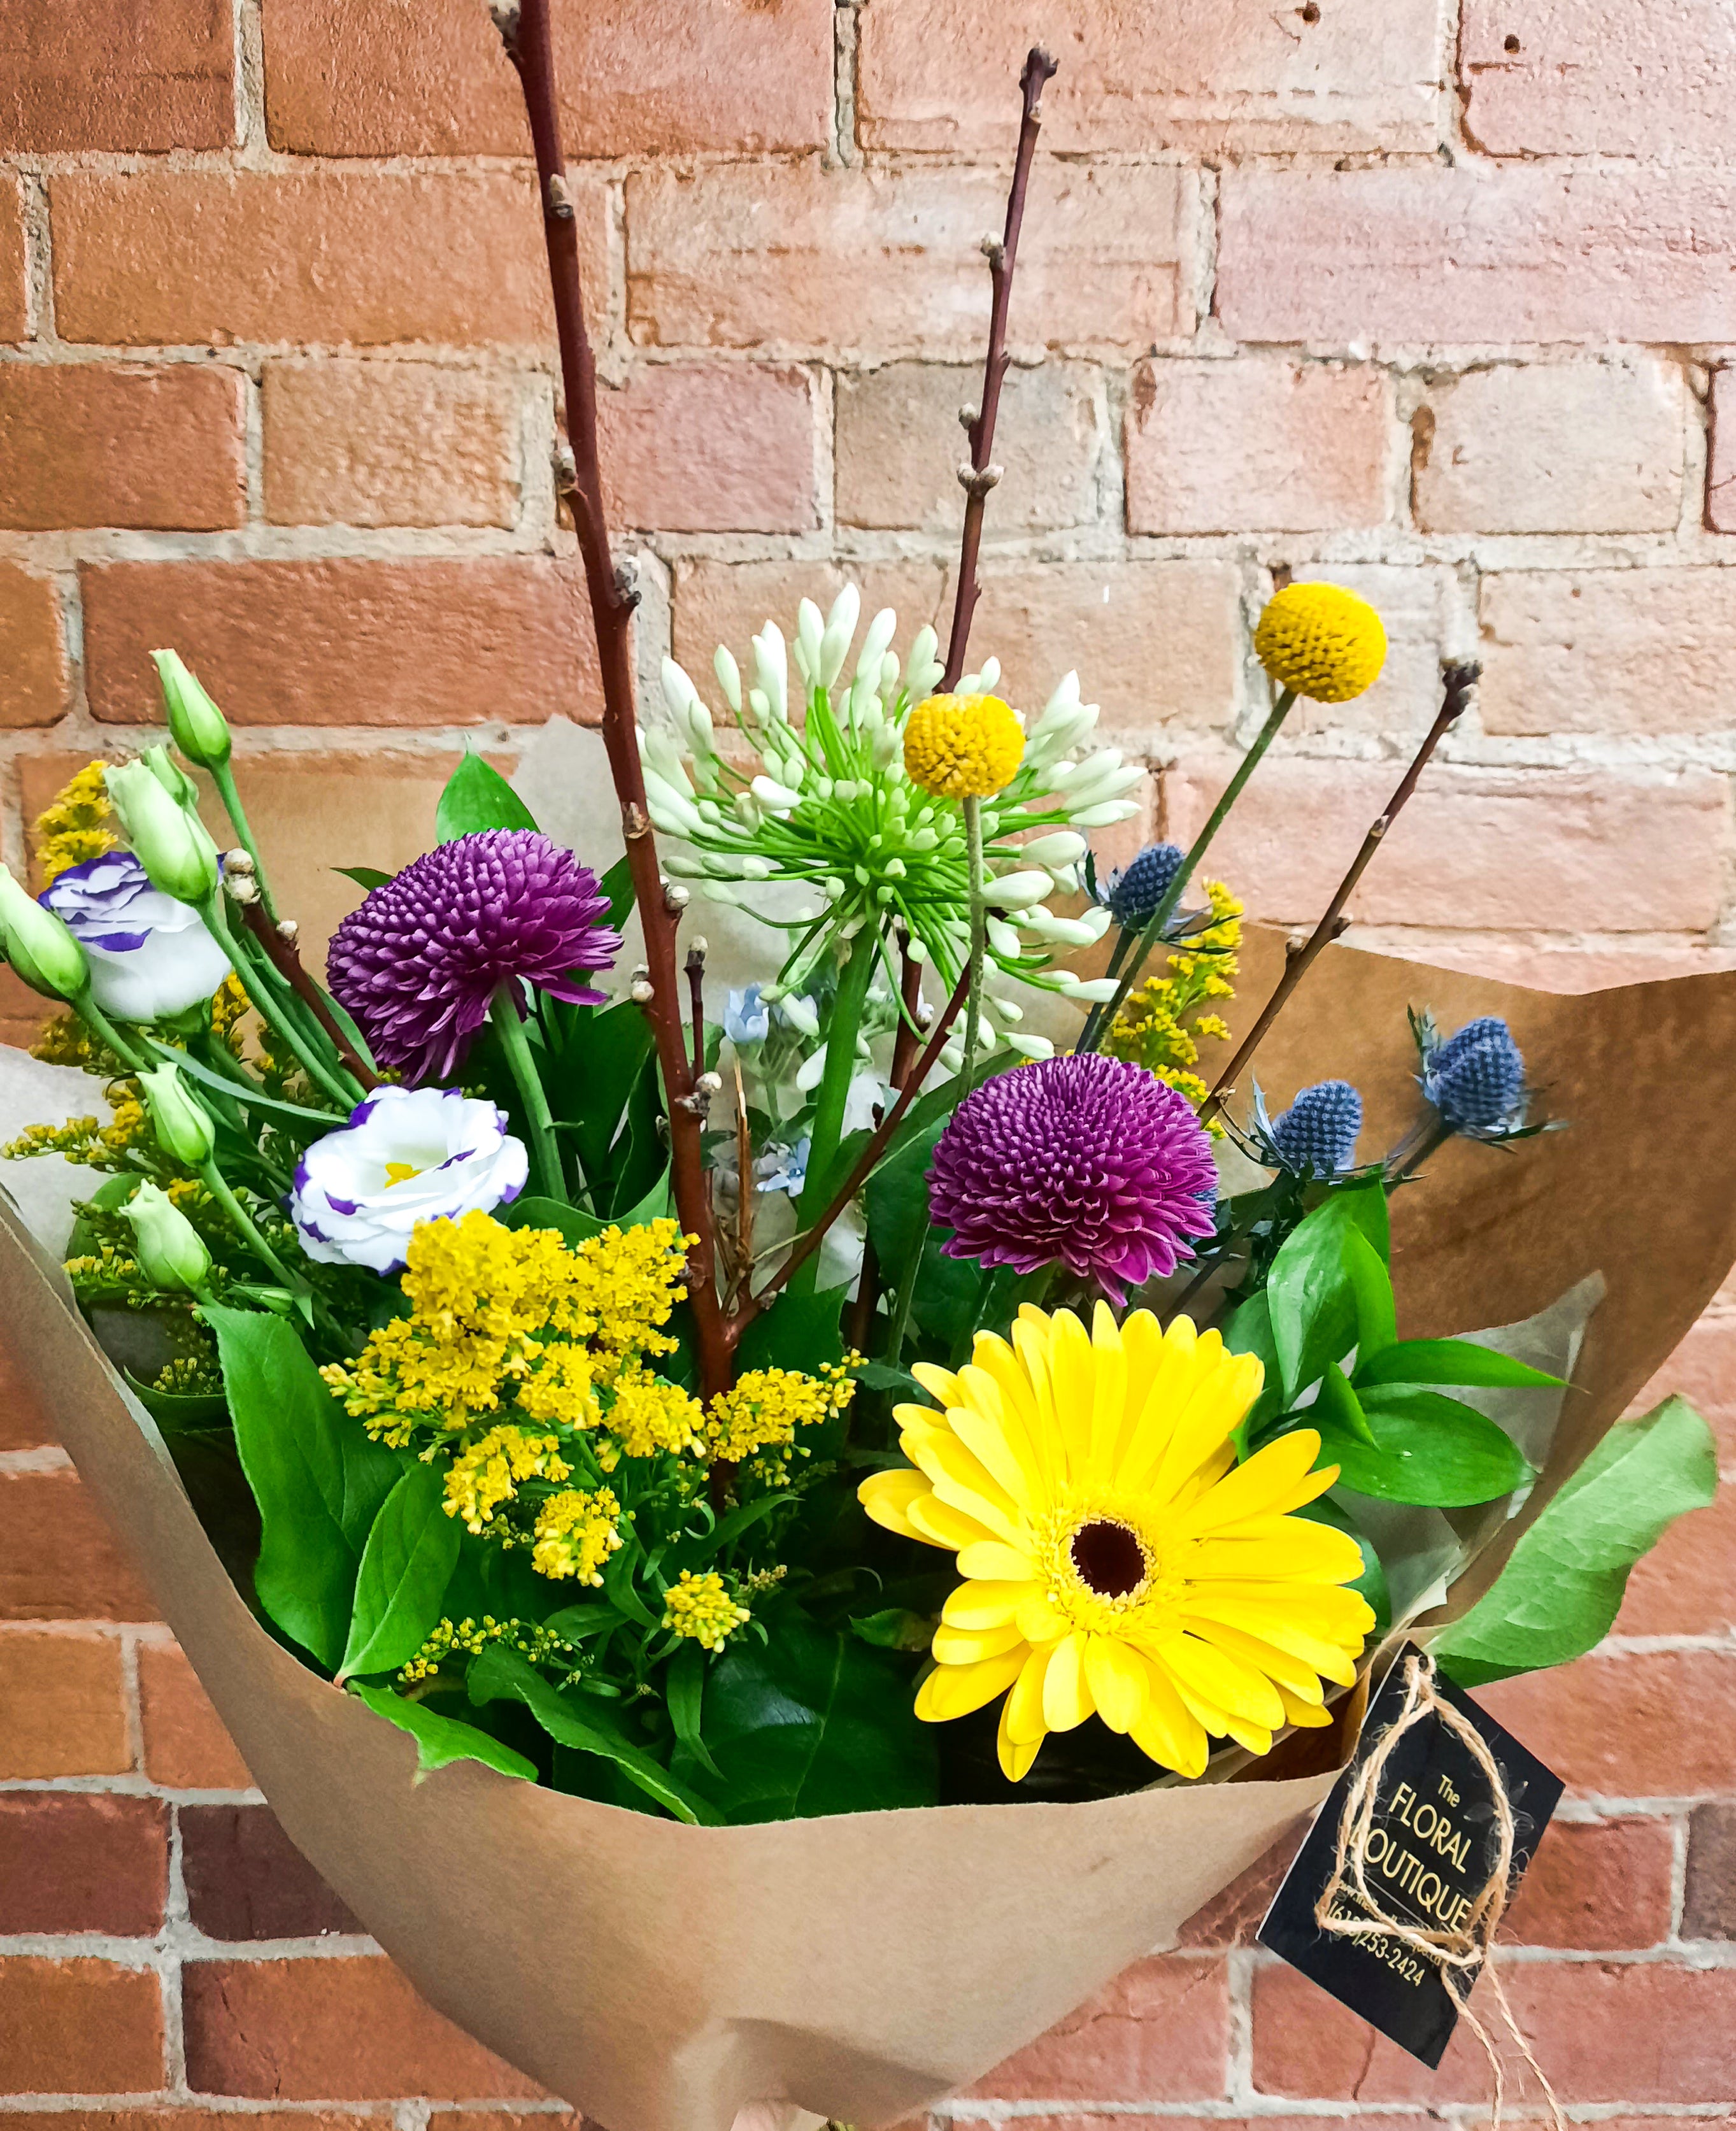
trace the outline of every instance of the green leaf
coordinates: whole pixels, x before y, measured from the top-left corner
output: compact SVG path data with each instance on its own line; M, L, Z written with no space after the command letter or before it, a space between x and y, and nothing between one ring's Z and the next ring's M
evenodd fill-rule
M906 1401L921 1401L925 1396L917 1379L909 1372L901 1367L878 1362L869 1362L859 1364L854 1372L858 1382L868 1389L892 1392Z
M228 1416L227 1403L221 1393L165 1393L141 1381L124 1366L122 1372L128 1387L165 1434L224 1428Z
M1509 1356L1468 1340L1448 1338L1399 1342L1365 1357L1360 1353L1354 1380L1359 1387L1441 1384L1462 1386L1557 1387L1563 1380L1536 1369Z
M897 1268L907 1265L911 1253L921 1250L930 1225L928 1172L935 1147L946 1128L945 1119L935 1119L880 1163L868 1180L864 1194L869 1234L882 1267Z
M749 1370L776 1367L814 1373L820 1366L840 1361L844 1352L839 1321L848 1291L835 1289L815 1293L781 1295L769 1309L750 1323L739 1342L737 1358L738 1375Z
M569 1246L575 1247L598 1237L611 1226L627 1228L644 1224L667 1214L670 1209L667 1172L638 1205L605 1220L557 1200L533 1196L522 1197L506 1206L495 1209L495 1219L512 1229L551 1228L557 1230Z
M365 1544L356 1582L352 1617L339 1676L395 1671L414 1657L441 1617L442 1602L460 1551L461 1528L457 1519L446 1514L443 1473L418 1459L403 1474L380 1511Z
M471 1700L479 1705L505 1698L521 1702L550 1737L569 1750L600 1756L617 1765L632 1784L687 1824L715 1823L718 1815L704 1801L689 1792L645 1752L615 1729L612 1717L605 1716L594 1702L581 1703L574 1694L560 1693L518 1652L500 1643L487 1647L470 1667L466 1683Z
M1397 1338L1395 1301L1385 1261L1360 1227L1348 1228L1344 1237L1344 1265L1354 1295L1358 1356L1371 1356L1393 1346Z
M437 806L435 831L438 842L445 843L477 831L495 829L535 831L538 825L504 777L480 756L467 751L446 783Z
M217 1072L185 1052L147 1038L160 1060L175 1064L181 1073L248 1109L285 1117L304 1128L314 1127L322 1136L345 1123L345 1114L334 1110L320 1110L279 1099ZM110 1180L125 1182L130 1191L136 1179L130 1176Z
M1335 1528L1356 1539L1363 1555L1363 1573L1347 1588L1356 1589L1364 1598L1375 1615L1375 1636L1383 1635L1391 1625L1391 1602L1384 1568L1371 1541L1338 1504L1324 1496L1303 1506L1296 1514Z
M1342 1208L1378 1254L1384 1266L1389 1263L1391 1253L1389 1212L1384 1184L1378 1175L1334 1187L1331 1201Z
M1322 1375L1327 1363L1341 1359L1356 1341L1357 1320L1356 1291L1346 1264L1346 1237L1357 1232L1344 1199L1331 1198L1299 1224L1275 1257L1266 1286L1272 1332L1284 1395L1292 1401Z
M720 1779L720 1774L704 1744L701 1730L705 1682L705 1652L696 1642L685 1639L670 1663L666 1677L665 1697L677 1738L682 1748L709 1774Z
M1521 1537L1494 1583L1461 1619L1444 1629L1432 1646L1437 1660L1454 1682L1468 1688L1575 1659L1595 1647L1616 1620L1629 1572L1679 1515L1712 1505L1718 1485L1717 1450L1706 1423L1685 1401L1673 1396L1643 1418L1613 1426Z
M1230 1353L1255 1354L1262 1362L1265 1381L1260 1397L1234 1434L1239 1456L1246 1456L1249 1441L1267 1421L1283 1410L1284 1401L1280 1368L1272 1330L1270 1308L1267 1293L1262 1289L1238 1305L1223 1328L1224 1343Z
M608 908L601 922L618 930L624 929L634 908L636 896L632 878L630 860L624 855L606 871L599 883L600 890L608 899Z
M932 1804L938 1795L937 1754L933 1730L915 1718L912 1667L848 1634L821 1629L791 1608L770 1621L768 1643L734 1637L710 1670L706 1684L706 1736L712 1756L724 1773L724 1788L713 1792L731 1823Z
M854 1616L849 1622L851 1631L862 1640L875 1647L911 1652L928 1650L936 1626L933 1617L895 1607L866 1616Z
M610 1159L629 1100L651 1056L654 1040L650 1022L637 1004L629 1000L594 1013L581 1027L575 1039L552 1064L549 1075L551 1104L576 1153L586 1179L594 1188L610 1174Z
M534 1763L473 1726L437 1712L423 1702L408 1700L388 1688L371 1687L352 1679L347 1690L379 1715L415 1738L418 1753L418 1783L434 1770L461 1760L477 1760L509 1776L534 1781L538 1774Z
M1336 1362L1329 1364L1322 1379L1318 1401L1312 1411L1323 1427L1329 1425L1350 1435L1373 1448L1376 1440L1352 1385Z
M332 869L352 880L369 892L385 884L394 877L391 874L373 867L360 865L351 867L337 867Z
M272 1315L206 1304L202 1313L215 1334L241 1464L259 1507L263 1535L254 1581L258 1600L270 1619L330 1670L338 1667L347 1637L359 1561L375 1518L405 1465L403 1455L371 1440L332 1396L290 1325Z
M1532 1469L1508 1435L1493 1421L1472 1408L1432 1391L1380 1388L1361 1395L1361 1402L1376 1441L1372 1449L1332 1425L1322 1425L1322 1461L1338 1463L1343 1487L1384 1501L1441 1507L1470 1506L1503 1497L1534 1477Z

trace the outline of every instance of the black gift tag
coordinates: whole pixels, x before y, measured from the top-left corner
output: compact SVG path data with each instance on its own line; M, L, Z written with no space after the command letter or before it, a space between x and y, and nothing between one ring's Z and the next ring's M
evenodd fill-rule
M1386 1913L1424 1931L1460 1929L1493 1873L1498 1852L1495 1812L1488 1779L1466 1745L1432 1712L1399 1739L1381 1775L1367 1843L1366 1882ZM1458 2016L1437 1964L1395 1938L1352 1939L1323 1932L1314 1918L1317 1901L1332 1878L1344 1801L1360 1765L1400 1713L1406 1691L1403 1653L1368 1711L1356 1754L1325 1803L1260 1927L1259 1940L1432 2069L1437 2066ZM1467 1718L1482 1736L1501 1772L1515 1824L1509 1901L1563 1791L1562 1782L1462 1693L1437 1674L1433 1692ZM1365 1921L1368 1913L1346 1880L1333 1903L1335 1916ZM1461 1996L1480 1971L1457 1971Z

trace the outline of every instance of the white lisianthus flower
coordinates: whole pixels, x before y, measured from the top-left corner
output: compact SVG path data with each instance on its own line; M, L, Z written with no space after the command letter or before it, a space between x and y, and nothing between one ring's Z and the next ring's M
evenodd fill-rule
M384 1275L403 1268L410 1235L418 1224L476 1210L489 1213L518 1197L528 1178L528 1156L524 1143L506 1132L507 1118L492 1104L455 1091L385 1086L356 1107L347 1126L309 1145L296 1167L290 1210L303 1248L317 1262L355 1264Z
M91 993L98 1008L121 1021L147 1022L173 1015L211 998L229 972L230 962L194 907L153 886L139 860L128 850L115 850L61 872L40 899L65 923L87 957Z

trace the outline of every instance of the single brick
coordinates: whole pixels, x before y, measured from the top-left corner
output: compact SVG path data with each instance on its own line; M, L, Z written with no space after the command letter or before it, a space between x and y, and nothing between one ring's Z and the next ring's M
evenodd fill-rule
M67 710L69 677L58 591L50 579L32 575L19 564L0 560L0 729L38 727L56 723Z
M269 520L289 524L514 526L519 515L520 399L510 380L495 374L423 363L313 359L271 363L263 381L265 512Z
M1482 577L1480 606L1485 673L1479 696L1483 725L1491 733L1671 734L1722 731L1728 724L1728 641L1736 619L1736 584L1723 569L1666 567L1659 569L1496 572Z
M627 157L720 151L751 155L829 146L834 65L831 0L589 0L584 7L552 10L564 149L571 157ZM391 0L272 0L264 16L267 123L272 146L293 152L333 156L528 154L522 90L502 49L464 0L422 0L409 9Z
M1470 160L1451 167L1434 161L1351 170L1231 168L1221 184L1217 314L1236 340L1346 344L1720 342L1736 338L1736 174L1695 169L1566 170L1542 165L1493 165Z
M182 1651L173 1643L141 1642L136 1653L146 1769L152 1781L174 1789L238 1791L251 1789L253 1780Z
M811 159L792 165L713 165L696 174L652 169L627 179L628 321L634 340L643 346L754 347L771 343L835 354L979 356L991 295L979 248L984 231L1002 226L1005 180L992 170L827 167ZM1092 166L1038 158L1020 249L1011 336L1014 346L1142 346L1192 330L1192 176L1174 166Z
M978 366L897 363L837 380L835 421L836 514L840 523L863 528L953 533L963 508L956 469L969 456L958 411L980 399L982 373ZM993 453L1002 472L990 505L993 526L1003 531L1039 531L1084 524L1094 520L1107 429L1098 374L1088 366L1051 362L1010 370L1003 387Z
M616 524L667 532L739 531L801 532L819 523L815 484L814 394L810 376L797 368L655 366L638 369L624 389L599 393L600 450L609 515Z
M1736 1804L1727 1802L1696 1806L1690 1817L1681 1937L1691 1940L1736 1941Z
M157 2090L165 2077L162 2003L156 1974L102 1960L64 1960L14 1956L0 1958L0 2094L136 2093Z
M1680 519L1683 467L1683 394L1679 371L1654 361L1628 363L1507 365L1466 373L1435 384L1413 419L1413 496L1418 527L1431 532L1592 533L1671 529Z
M66 340L121 344L399 342L539 344L552 336L545 254L530 180L510 173L173 171L150 166L127 173L72 171L50 180L57 328ZM606 191L601 181L575 171L571 180L587 288L606 287Z
M1729 1784L1729 1741L1736 1733L1736 1661L1718 1651L1679 1650L1591 1656L1563 1667L1479 1688L1477 1700L1576 1790L1613 1797L1681 1797L1727 1791Z
M153 1935L162 1924L168 1884L169 1813L162 1801L150 1798L18 1793L0 1794L0 1934L99 1932L117 1937Z
M1017 84L1026 49L1043 43L1060 59L1060 70L1043 96L1044 145L1066 152L1188 149L1215 156L1299 151L1327 153L1379 149L1427 152L1436 147L1438 67L1432 0L1354 0L1317 11L1107 9L1084 0L876 0L861 18L858 132L864 146L1010 156L1019 113Z
M1679 1519L1631 1573L1615 1631L1624 1635L1725 1635L1736 1628L1736 1482L1721 1484L1713 1505Z
M1736 21L1714 0L1659 0L1638 11L1617 0L1466 0L1459 23L1459 62L1467 135L1479 149L1499 156L1596 155L1658 161L1724 159L1729 152L1729 92L1736 66Z
M0 1619L154 1621L157 1611L128 1554L74 1472L0 1473Z
M1636 1396L1630 1410L1636 1414L1648 1413L1672 1393L1685 1396L1710 1425L1719 1439L1721 1463L1736 1464L1736 1316L1719 1314L1705 1316L1692 1329L1669 1360Z
M268 1806L187 1805L179 1811L183 1865L191 1922L208 1937L219 1941L242 1942L360 1932L362 1927L291 1842Z
M1103 2101L1217 2100L1227 2090L1230 2004L1223 1962L1173 1954L1137 1962L1078 2009L966 2090L972 2098L1009 2101L1086 2100Z
M1717 914L1728 846L1727 792L1713 773L1477 769L1437 762L1394 826L1351 902L1352 917L1363 924L1443 927L1464 932L1534 927L1540 911L1561 931L1642 931L1710 926ZM1251 781L1212 848L1212 869L1235 884L1252 913L1275 922L1313 926L1399 779L1399 764L1302 759L1275 752ZM1235 765L1232 756L1188 753L1165 776L1165 836L1184 845L1198 829Z
M413 2093L436 2100L491 2096L538 2100L543 2091L425 2005L400 1972L384 1957L187 1961L181 1969L188 2082L195 2093L274 2100L384 2100Z
M1705 521L1710 529L1724 533L1736 531L1736 372L1723 366L1713 372L1710 409L1710 413Z
M1729 2038L1736 2014L1736 1971L1697 1971L1668 1963L1506 1962L1502 1980L1516 2020L1563 2103L1724 2102L1730 2094ZM1486 2102L1490 2084L1488 2060L1468 2024L1461 2021L1437 2071L1432 2072L1286 1966L1262 1967L1254 1983L1253 2084L1260 2093L1314 2099L1423 2103ZM1489 2023L1514 2084L1524 2076L1517 2052L1498 2021Z
M117 563L83 570L87 688L93 713L106 723L150 724L161 715L150 650L165 643L176 646L237 725L469 725L482 715L536 724L556 712L590 722L598 714L595 643L577 565L536 555L444 560Z
M0 525L34 531L73 526L206 530L239 525L245 516L244 374L225 367L180 364L153 370L123 369L108 365L48 366L0 365Z
M121 1647L117 1639L97 1634L11 1630L0 1633L0 1779L27 1779L122 1773L132 1767Z
M69 10L50 0L8 0L7 35L0 50L0 152L79 151L153 151L227 146L235 140L235 31L227 0L155 0L145 9L132 0L97 0Z
M21 193L17 180L0 181L0 342L23 340L28 327L24 230Z
M1126 419L1126 521L1130 532L1157 534L1209 534L1251 530L1318 531L1379 525L1389 517L1386 486L1394 424L1385 374L1369 365L1297 364L1276 358L1246 357L1228 361L1174 360L1144 363L1134 372Z
M1637 1951L1658 1944L1669 1937L1674 1847L1672 1828L1666 1821L1624 1818L1592 1823L1556 1822L1547 1830L1503 1923L1502 1937L1511 1943L1581 1950Z

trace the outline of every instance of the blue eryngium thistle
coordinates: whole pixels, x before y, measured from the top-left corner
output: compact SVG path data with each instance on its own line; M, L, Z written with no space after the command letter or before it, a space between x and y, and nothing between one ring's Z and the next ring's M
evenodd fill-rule
M1519 1128L1524 1123L1526 1097L1523 1058L1504 1019L1485 1015L1471 1021L1445 1041L1423 1043L1422 1083L1424 1094L1452 1131L1475 1137L1498 1135Z
M1364 1113L1360 1092L1346 1080L1327 1080L1300 1090L1290 1107L1271 1123L1270 1142L1286 1168L1301 1176L1333 1177L1351 1166Z
M1101 900L1107 906L1116 923L1125 930L1134 930L1146 924L1170 888L1186 857L1184 852L1174 844L1160 843L1146 845L1126 868L1115 869L1103 884Z

